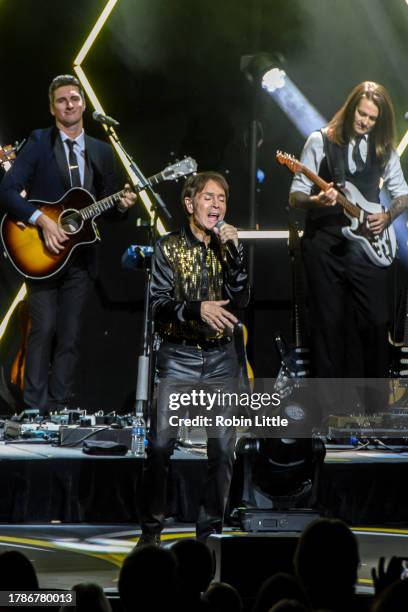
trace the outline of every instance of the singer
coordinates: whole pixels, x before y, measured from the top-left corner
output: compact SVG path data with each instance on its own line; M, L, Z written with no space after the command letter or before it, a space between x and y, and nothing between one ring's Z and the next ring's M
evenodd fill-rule
M28 200L58 201L70 187L82 186L89 191L98 199L113 194L119 187L112 148L108 144L84 134L83 117L85 106L84 93L79 81L72 75L60 75L53 79L49 88L50 111L56 121L54 126L33 131L10 170L5 176L0 186L0 207L22 223L37 226L44 239L45 247L52 253L60 253L68 237L61 227L51 218L39 210ZM81 315L97 267L96 248L91 246L77 253L63 273L54 279L44 280L27 280L27 300L31 324L28 340L24 387L24 407L28 409L38 409L41 417L47 417L50 411L59 410L70 404L73 388L75 368L78 356ZM123 212L135 203L136 195L129 190L117 207ZM21 196L23 190L27 193L27 199ZM124 218L118 212L117 218Z
M205 381L219 381L225 385L232 385L231 380L239 377L241 368L232 338L232 332L237 320L230 308L245 308L249 299L249 284L243 261L243 247L239 242L236 228L226 223L217 228L217 223L223 220L226 213L229 188L224 176L213 172L202 172L188 178L184 186L181 199L188 219L184 227L160 239L156 244L152 270L151 297L152 313L162 342L157 356L155 382L157 387L163 379L179 380L183 383L200 384ZM138 545L160 544L160 534L164 523L166 502L166 487L169 463L176 442L174 428L158 431L157 416L163 408L156 399L153 403L146 459L139 498L142 533ZM216 437L207 437L208 470L202 494L196 528L197 538L204 540L212 533L220 533L232 475L235 443L235 428L225 425ZM226 249L230 240L235 247L235 257ZM224 386L225 391L235 390Z

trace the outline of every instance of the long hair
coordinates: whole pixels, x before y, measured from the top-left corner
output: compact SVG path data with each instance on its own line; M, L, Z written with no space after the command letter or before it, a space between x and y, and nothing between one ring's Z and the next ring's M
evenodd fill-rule
M373 139L377 157L385 164L388 160L395 143L395 134L396 134L394 109L389 94L383 86L377 83L369 81L364 81L355 87L351 92L342 106L336 113L328 124L328 136L335 144L342 145L348 143L353 134L353 126L356 108L362 98L372 101L378 109L379 113L375 125L370 133Z

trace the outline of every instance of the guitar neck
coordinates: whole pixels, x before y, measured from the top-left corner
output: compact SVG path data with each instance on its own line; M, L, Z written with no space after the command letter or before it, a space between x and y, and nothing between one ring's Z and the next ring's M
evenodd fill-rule
M171 180L172 176L172 170L170 169L166 169L148 178L148 183L151 185L155 185L162 182L167 180Z
M120 198L125 195L125 191L122 190L88 206L81 209L80 213L83 219L89 219L99 215L104 212L109 210L115 206L120 203Z
M84 219L89 219L109 210L118 204L119 204L121 197L124 197L126 193L124 189L107 197L84 208L79 212ZM170 180L173 175L173 170L170 168L149 177L147 180L147 185L155 185L166 180ZM145 186L134 186L133 192L138 193L147 187Z
M167 167L162 171L146 179L146 184L135 186L133 188L134 192L138 193L150 186L156 185L164 181L174 180L180 177L185 176L197 171L197 162L189 156L180 161ZM79 212L84 219L89 219L98 215L110 209L119 204L121 198L126 195L126 191L122 190L84 208Z
M299 164L301 172L306 176L316 185L322 190L327 191L330 187L329 183L328 183L303 164ZM360 217L360 209L346 198L341 192L338 192L337 203L343 207L351 216L358 218Z

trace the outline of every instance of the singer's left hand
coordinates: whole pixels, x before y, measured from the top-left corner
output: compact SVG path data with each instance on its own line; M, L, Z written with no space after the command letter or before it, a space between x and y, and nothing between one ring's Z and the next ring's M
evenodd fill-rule
M118 206L118 209L124 212L136 204L137 196L131 189L131 188L130 184L126 183L124 187L125 194L124 196L120 198L121 202Z
M238 248L238 233L237 229L233 226L226 223L218 230L218 228L214 228L214 231L218 234L222 244L226 244L229 240L233 241L235 246Z

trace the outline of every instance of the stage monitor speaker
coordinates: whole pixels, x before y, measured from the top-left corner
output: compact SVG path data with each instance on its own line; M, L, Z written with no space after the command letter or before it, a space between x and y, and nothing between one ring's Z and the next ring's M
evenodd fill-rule
M207 543L215 558L216 565L214 580L226 582L237 588L243 598L253 598L264 581L272 575L278 572L285 572L293 574L293 557L300 533L282 533L278 532L267 534L232 534L212 535L208 538Z

